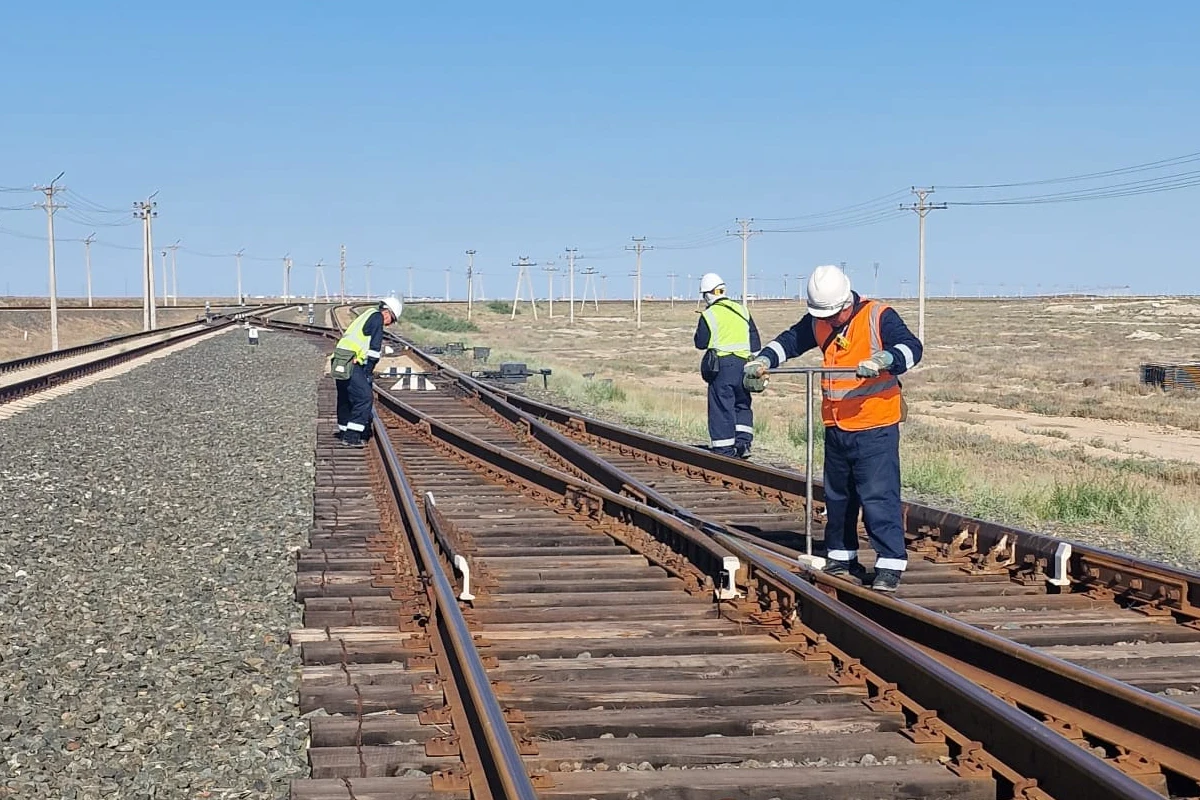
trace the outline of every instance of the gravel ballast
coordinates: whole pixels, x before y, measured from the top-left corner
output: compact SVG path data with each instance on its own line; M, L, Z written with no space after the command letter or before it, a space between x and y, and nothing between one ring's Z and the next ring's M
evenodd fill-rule
M297 717L298 662L287 643L288 630L299 625L299 609L293 601L294 553L311 524L316 381L322 366L317 346L305 339L266 330L255 348L238 331L0 421L0 797L274 798L286 796L289 779L305 774L306 724Z

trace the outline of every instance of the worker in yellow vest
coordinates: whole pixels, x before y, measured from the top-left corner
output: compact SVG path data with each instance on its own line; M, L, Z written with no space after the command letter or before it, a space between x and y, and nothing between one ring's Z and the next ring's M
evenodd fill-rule
M766 388L767 371L816 347L823 353L823 367L856 369L854 376L830 376L822 379L822 416L825 427L824 495L827 517L825 536L827 574L866 582L868 571L859 563L857 529L860 509L876 559L872 588L882 592L895 592L907 565L901 510L899 444L899 425L904 415L899 376L922 360L923 346L894 309L879 301L862 298L852 290L849 278L837 266L820 266L810 276L807 287L808 311L796 324L776 337L744 369L744 384L750 392L761 392Z
M375 306L360 314L345 330L330 359L330 370L337 386L337 413L338 437L344 446L361 447L370 425L373 411L372 385L374 368L382 354L384 328L394 323L402 313L402 303L397 297L386 297Z
M701 277L700 289L707 308L702 312L694 337L695 348L706 351L701 362L701 375L708 385L708 423L711 452L726 456L748 458L754 434L751 397L743 385L743 370L747 360L761 345L758 331L748 309L727 297L725 283L718 274L708 273Z

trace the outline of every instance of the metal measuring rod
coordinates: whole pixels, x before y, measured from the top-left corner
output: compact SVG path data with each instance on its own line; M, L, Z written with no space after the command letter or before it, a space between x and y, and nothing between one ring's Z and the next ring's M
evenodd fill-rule
M806 376L806 460L805 483L805 531L806 549L804 555L799 556L797 560L814 570L821 570L825 565L825 559L812 555L813 489L813 459L814 455L813 434L812 394L813 376L817 374L825 376L840 375L857 375L857 368L793 367L786 367L768 370L767 375L784 374L800 374Z

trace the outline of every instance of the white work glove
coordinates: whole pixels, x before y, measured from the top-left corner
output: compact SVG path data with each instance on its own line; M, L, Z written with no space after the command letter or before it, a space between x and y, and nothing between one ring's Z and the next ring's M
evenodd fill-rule
M878 377L881 371L892 366L894 359L890 352L884 351L879 351L873 354L871 358L862 361L858 364L856 373L858 377L871 378Z

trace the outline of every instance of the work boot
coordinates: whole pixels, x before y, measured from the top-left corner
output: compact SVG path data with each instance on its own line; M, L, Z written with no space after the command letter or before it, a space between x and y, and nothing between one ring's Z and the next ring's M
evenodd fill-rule
M865 584L868 573L865 567L858 560L850 561L828 560L822 572L832 577L842 578L861 585Z
M748 460L750 456L751 445L747 444L737 446L736 451L737 457L744 460Z
M341 429L336 429L334 435L335 439L340 440L344 437L345 431Z
M874 580L871 586L872 590L884 593L895 593L899 587L903 573L901 571L886 569L877 569Z
M343 435L341 439L341 444L346 447L355 448L363 448L363 443L360 432L348 430Z

